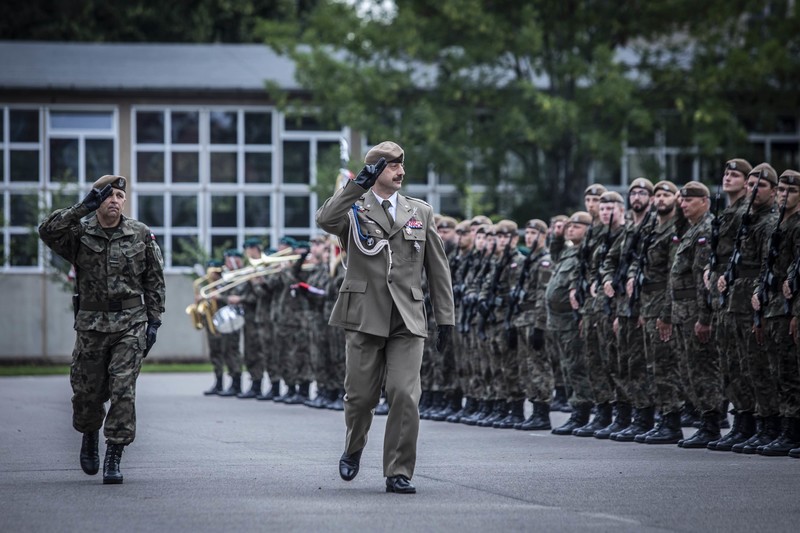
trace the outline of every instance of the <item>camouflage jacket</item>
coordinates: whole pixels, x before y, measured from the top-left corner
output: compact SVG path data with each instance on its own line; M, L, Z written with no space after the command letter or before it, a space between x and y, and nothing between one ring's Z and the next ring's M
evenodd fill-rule
M493 306L493 317L489 317L489 321L500 324L504 322L510 302L510 292L516 284L525 257L515 249L508 249L509 256L505 258L505 253L498 257L493 258L491 268L487 276L483 278L479 295L479 301L489 300L492 296L495 302L487 302Z
M590 288L596 274L596 270L593 271L593 258L595 254L601 246L605 233L605 227L599 222L588 229L582 242L579 246L578 262L575 269L570 274L571 289L578 290L580 282L584 281L586 287L583 304L580 310L582 314L591 313L595 312L594 305L595 298L591 295ZM585 274L585 279L581 281L580 277L582 267Z
M613 281L619 269L625 270L620 273L620 287L615 287L615 293L613 307L616 311L616 315L626 317L637 317L639 313L639 302L635 303L633 309L630 308L630 300L625 291L625 286L627 278L627 270L631 264L625 264L624 254L635 244L634 240L638 238L638 243L641 244L641 233L644 229L640 224L646 224L646 217L638 226L632 221L627 221L622 230L613 243L600 268L603 284ZM631 256L631 262L636 258L639 246L635 246L637 249L630 250ZM603 293L603 287L597 289L598 294Z
M754 206L750 215L750 223L746 237L742 241L740 247L741 258L738 266L735 270L736 278L732 287L728 287L727 311L742 314L752 314L753 310L751 300L757 284L763 258L762 252L769 243L769 237L776 224L778 215L771 204L766 204L757 208Z
M570 303L569 294L571 286L571 277L572 271L578 268L580 246L572 246L564 249L560 256L559 260L555 265L545 291L545 298L547 309L547 329L555 331L569 330L577 327Z
M519 304L519 313L514 319L514 325L520 327L532 325L539 329L546 329L547 315L545 300L545 290L551 276L553 264L548 249L534 251L528 260L528 257L523 264L523 268L527 266L527 272L522 288L522 292Z
M772 317L785 316L785 299L782 292L782 286L787 277L791 265L800 249L800 212L796 212L782 221L780 228L781 233L778 254L773 267L774 285L768 288L767 299L767 306L764 312L764 317ZM759 280L763 279L767 275L766 260L768 256L771 239L771 234L766 238L765 247L762 253L763 259Z
M74 328L79 331L117 332L126 330L136 324L147 321L160 321L165 306L165 287L162 255L153 235L147 226L135 220L123 216L116 232L110 238L100 225L95 215L82 220L90 211L80 203L69 208L56 210L39 225L39 235L47 246L74 266L77 274L77 291L81 302L105 303L129 300L137 297L143 297L144 305L116 311L92 311L81 308L76 314Z
M659 318L666 322L671 322L671 310L667 303L667 282L673 257L679 240L675 228L676 217L674 216L665 222L657 225L648 240L649 246L641 251L641 255L633 263L630 268L628 277L635 277L639 264L646 258L645 266L643 270L644 280L641 290L640 304L641 308L640 315L645 318Z
M709 326L711 322L711 309L708 304L708 293L703 280L703 274L710 252L709 239L713 215L707 212L696 225L691 226L681 238L676 250L674 259L670 271L667 305L671 306L671 313L673 324L693 320Z

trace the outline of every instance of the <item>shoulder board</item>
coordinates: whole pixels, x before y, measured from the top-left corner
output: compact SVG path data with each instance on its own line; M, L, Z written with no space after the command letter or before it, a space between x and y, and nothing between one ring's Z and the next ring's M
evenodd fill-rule
M405 199L419 203L432 208L432 206L426 202L420 199L408 196L404 196Z

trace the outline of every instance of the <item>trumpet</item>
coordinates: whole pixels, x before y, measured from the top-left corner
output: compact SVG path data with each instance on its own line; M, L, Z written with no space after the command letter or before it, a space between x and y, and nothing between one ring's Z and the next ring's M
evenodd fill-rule
M199 292L201 299L211 299L253 279L278 273L284 268L286 263L298 260L301 256L297 254L292 254L292 249L288 248L271 255L262 254L261 258L253 259L248 259L250 266L223 273L221 278L202 287Z

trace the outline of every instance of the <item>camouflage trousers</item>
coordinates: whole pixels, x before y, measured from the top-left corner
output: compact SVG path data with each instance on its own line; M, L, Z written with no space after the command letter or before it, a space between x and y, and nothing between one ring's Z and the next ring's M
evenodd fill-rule
M608 356L605 352L605 347L600 330L600 321L605 319L605 315L601 315L597 313L588 313L583 316L581 328L581 334L585 352L586 368L589 375L592 388L592 399L595 404L602 404L612 402L614 398L610 369L608 365Z
M751 335L752 315L739 315L722 311L714 315L714 323L715 339L720 361L720 367L722 378L723 394L733 405L736 412L755 412L755 399L750 382L745 375L745 368L742 367L737 346L738 343L747 343Z
M719 359L712 340L705 344L700 342L694 331L696 321L695 317L690 317L686 320L673 324L673 333L677 342L677 349L681 365L685 370L681 373L687 375L684 381L685 398L691 401L700 412L704 414L719 413L722 400L722 394L719 364Z
M526 396L531 402L541 402L550 403L554 386L553 368L549 356L548 343L552 342L549 336L545 336L545 348L536 351L531 345L529 337L534 329L533 325L519 328L518 337L518 351L521 370L521 383Z
M638 317L618 317L618 338L619 342L618 347L619 365L618 384L625 390L631 404L635 407L640 409L653 406L654 402L652 392L652 374L648 368L645 346L644 329L638 322Z
M427 326L428 336L424 339L423 346L423 355L420 376L422 390L428 391L439 390L438 386L436 373L437 371L436 367L439 363L432 336L435 335L435 329L433 321L429 320Z
M789 418L800 418L800 370L798 366L798 347L793 342L789 334L789 328L790 316L770 318L766 319L765 348L768 354L772 354L772 362L773 372L778 384L778 394L780 415Z
M508 341L508 332L502 324L495 324L487 331L494 385L496 389L496 398L510 401L525 400L525 395L522 385L522 362L520 358L518 349L510 349Z
M334 329L330 326L325 324L324 319L320 313L309 313L306 323L319 326L309 328L309 366L310 372L316 382L318 388L326 389L341 388L341 383L337 384L334 375L334 367L329 339L329 330Z
M573 408L593 404L592 388L587 369L583 341L576 325L574 329L554 331L561 366L567 386L573 391L568 401Z
M136 432L136 416L135 405L136 383L140 370L146 345L145 335L146 323L142 322L122 332L104 333L89 331L78 331L72 357L70 381L72 387L73 427L81 433L95 431L103 427L106 441L111 444L129 444L134 441ZM110 400L110 405L107 414L104 403Z
M762 417L780 415L780 404L778 374L775 370L778 365L778 360L782 357L781 353L792 349L792 341L788 334L789 330L789 319L781 320L782 317L764 319L762 323L764 339L764 343L760 345L756 342L754 334L749 334L746 348L739 347L740 364L744 370L754 395L756 407L755 414Z
M280 381L282 377L280 367L280 358L281 352L276 342L275 327L273 321L260 322L259 334L261 347L264 353L264 360L265 370L270 381L275 382Z
M474 391L470 394L477 399L482 399L486 400L495 399L492 384L492 374L488 352L489 348L487 343L483 341L478 337L476 327L472 326L467 335L469 346L468 351L472 369L470 390Z
M208 344L209 346L209 357L216 376L222 376L226 366L231 377L241 376L242 370L242 363L240 351L240 331L227 334L213 335L209 334L206 330Z
M244 364L252 380L262 380L265 368L265 358L260 331L260 325L254 320L248 320L245 315L245 324L243 329L244 343Z
M563 372L561 366L559 353L557 345L557 340L552 330L545 330L545 347L544 349L551 366L553 378L553 387L564 387L566 386Z
M278 372L286 384L291 386L312 380L309 364L309 337L308 328L314 325L286 324L277 324L276 329L276 345L280 351L278 358Z
M601 347L600 351L609 380L613 396L613 401L623 403L630 403L630 398L628 393L629 385L628 373L627 368L623 369L618 337L614 332L613 326L614 322L614 317L601 314L598 320L598 335Z
M330 371L330 388L342 389L344 386L344 382L346 371L346 349L345 330L339 327L328 326L326 330L327 331L326 340L327 340L331 366Z
M466 395L470 395L470 383L473 370L471 365L472 361L469 354L469 348L466 335L458 331L456 327L453 333L452 346L454 368L455 370L455 381L457 385Z
M652 376L654 404L662 414L678 412L684 402L682 391L679 357L676 351L676 342L674 333L668 342L662 341L656 327L656 317L645 319L645 347L647 355L649 371Z

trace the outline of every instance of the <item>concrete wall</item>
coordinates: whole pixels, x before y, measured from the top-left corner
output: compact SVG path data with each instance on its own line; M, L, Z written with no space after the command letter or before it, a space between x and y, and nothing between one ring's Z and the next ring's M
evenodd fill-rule
M0 357L0 363L22 362L39 363L53 362L62 363L70 361L75 338L71 300L71 296L58 284L43 274L6 273L0 275ZM166 274L166 312L162 319L163 325L158 332L158 341L148 357L149 360L176 361L196 361L207 360L208 355L204 332L194 330L184 310L193 300L191 277L178 274Z

